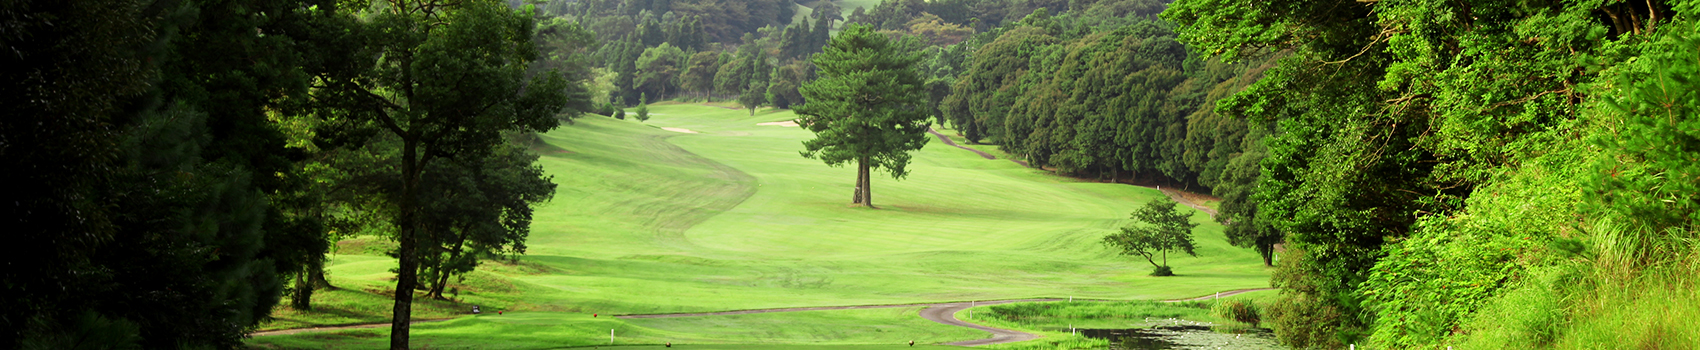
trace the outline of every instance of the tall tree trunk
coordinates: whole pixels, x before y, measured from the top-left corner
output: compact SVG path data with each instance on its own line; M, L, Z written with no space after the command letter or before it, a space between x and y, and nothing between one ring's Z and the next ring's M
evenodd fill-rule
M871 182L869 158L864 156L859 161L859 170L861 181L862 205L866 207L873 208L874 206L871 199Z
M309 271L314 267L308 266L300 272L296 274L294 290L291 296L291 307L296 310L307 311L312 310L311 303L311 296L314 287L308 277Z
M390 350L409 350L409 341L411 310L414 290L417 284L418 209L417 196L421 175L416 138L408 136L404 138L402 169L403 174L400 205L398 244L398 258L399 262L393 310Z
M330 284L326 278L324 272L324 257L322 254L315 256L309 260L309 265L307 269L309 282L314 289L337 289L334 285Z
M1272 266L1273 250L1273 244L1259 244L1258 248L1259 252L1262 257L1263 261L1266 266Z
M865 173L861 171L862 167L860 158L858 159L857 172L857 177L855 183L854 182L853 204L859 204L863 203L863 192L865 189L863 186L865 178Z
M469 227L463 227L458 236L456 244L449 252L449 257L440 263L438 269L438 276L428 296L440 300L447 300L442 294L447 284L451 274L449 270L451 264L457 262L462 253Z

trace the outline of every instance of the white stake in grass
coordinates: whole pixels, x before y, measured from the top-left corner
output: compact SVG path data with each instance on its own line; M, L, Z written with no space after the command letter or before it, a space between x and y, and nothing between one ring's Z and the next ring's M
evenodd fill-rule
M615 331L614 329L610 329L610 345L612 345L614 343Z

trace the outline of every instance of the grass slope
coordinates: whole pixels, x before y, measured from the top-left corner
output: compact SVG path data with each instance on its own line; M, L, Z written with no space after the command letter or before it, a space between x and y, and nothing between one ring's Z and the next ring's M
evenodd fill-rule
M432 347L497 346L468 338L475 334L499 334L507 348L605 342L607 328L631 327L634 341L867 344L914 338L944 341L980 338L986 334L927 323L908 311L835 311L662 320L588 319L588 314L666 313L829 305L887 304L1038 297L1153 299L1204 295L1214 291L1267 286L1267 274L1253 252L1227 245L1218 226L1197 212L1199 257L1170 258L1179 277L1153 278L1146 263L1117 255L1098 244L1098 238L1121 224L1129 211L1160 194L1153 190L1125 185L1077 182L932 142L916 154L910 177L901 182L878 176L872 186L876 210L847 207L854 175L852 168L834 168L798 156L800 142L813 136L801 128L754 125L793 118L789 111L748 112L701 105L656 104L649 125L592 116L542 136L540 163L560 185L554 200L538 209L525 256L517 264L489 263L469 277L457 298L493 309L521 310L535 325L479 317L417 326L414 336ZM369 286L373 294L384 294L393 259L346 248L331 264L333 283ZM331 334L263 337L253 343L287 346L367 343L354 335L375 336L376 329ZM886 336L877 327L830 336L823 330L858 326L898 326L900 335ZM701 131L692 135L661 130L663 126ZM313 315L298 315L298 324L311 323Z

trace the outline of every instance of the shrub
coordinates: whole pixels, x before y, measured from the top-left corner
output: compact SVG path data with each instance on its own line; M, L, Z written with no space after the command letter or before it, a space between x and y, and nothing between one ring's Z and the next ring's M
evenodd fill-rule
M1248 300L1226 300L1217 303L1211 311L1217 316L1252 325L1254 327L1258 327L1261 321L1259 309L1254 303Z
M1172 269L1168 266L1158 266L1153 269L1151 276L1173 276Z

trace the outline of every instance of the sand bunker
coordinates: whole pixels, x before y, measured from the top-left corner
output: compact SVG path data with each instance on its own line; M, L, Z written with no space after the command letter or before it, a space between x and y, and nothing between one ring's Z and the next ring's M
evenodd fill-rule
M697 131L689 130L689 129L669 127L662 127L661 129L668 131L684 133L698 133Z
M797 127L799 126L794 119L790 121L772 122L760 123L756 125L763 126L770 126L793 127Z

